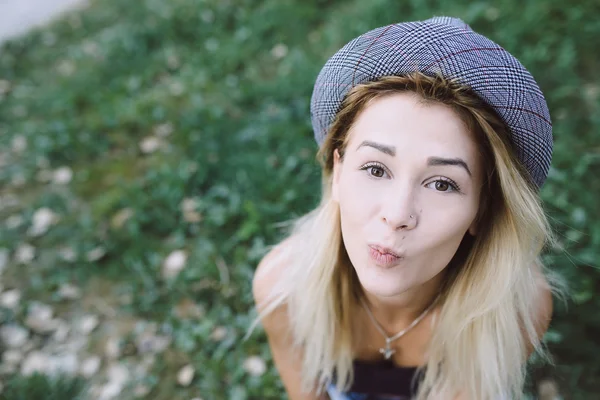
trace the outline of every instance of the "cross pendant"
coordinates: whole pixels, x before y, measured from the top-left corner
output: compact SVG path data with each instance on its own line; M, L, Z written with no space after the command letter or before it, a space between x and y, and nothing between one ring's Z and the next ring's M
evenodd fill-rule
M379 351L384 357L384 359L389 360L391 357L396 351L392 349L391 348L390 343L387 339L385 348L380 348Z

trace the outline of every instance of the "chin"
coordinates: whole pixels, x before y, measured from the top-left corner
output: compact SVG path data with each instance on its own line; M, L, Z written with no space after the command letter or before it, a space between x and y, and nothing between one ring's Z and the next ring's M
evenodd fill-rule
M371 294L381 297L390 297L398 295L404 292L410 288L405 279L398 275L389 273L390 271L374 271L364 270L362 271L357 271L359 281L365 290Z

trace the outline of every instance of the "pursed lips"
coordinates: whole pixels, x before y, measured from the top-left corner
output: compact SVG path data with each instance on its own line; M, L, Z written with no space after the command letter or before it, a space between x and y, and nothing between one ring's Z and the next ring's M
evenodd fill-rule
M394 256L398 258L404 258L404 253L395 251L388 247L383 246L376 244L369 244L369 248L370 247L379 252L383 254L388 254Z

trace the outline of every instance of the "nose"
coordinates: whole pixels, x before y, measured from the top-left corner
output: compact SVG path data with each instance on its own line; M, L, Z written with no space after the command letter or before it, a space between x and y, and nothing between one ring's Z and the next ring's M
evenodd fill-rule
M409 189L405 187L399 190L390 191L386 196L382 210L382 219L384 223L394 230L407 230L414 229L418 222L418 214L415 209L415 197L413 192Z

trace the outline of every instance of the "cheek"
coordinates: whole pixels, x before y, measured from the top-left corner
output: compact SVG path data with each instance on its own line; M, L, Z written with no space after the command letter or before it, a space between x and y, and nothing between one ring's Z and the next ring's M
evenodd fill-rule
M452 206L447 205L444 207L431 207L424 209L420 219L422 230L422 237L426 238L430 238L431 247L444 246L450 243L455 244L459 243L462 238L467 231L475 217L477 211L463 203Z
M376 200L377 196L374 196L373 188L366 182L353 174L347 174L340 179L339 193L340 195L339 201L341 217L348 223L363 224L373 215L376 210L377 205Z
M362 263L364 260L357 258L356 249L361 249L365 238L365 232L372 223L373 216L377 214L376 212L377 204L373 196L372 191L365 190L365 183L356 177L346 176L340 180L339 192L340 196L339 201L340 213L341 231L344 244L353 263Z
M420 248L423 266L428 265L431 269L430 273L436 273L443 269L455 255L463 238L476 215L476 208L472 206L465 206L464 203L455 207L437 208L431 209L427 214L423 214L421 220L422 223L419 237L423 239L421 242L424 246Z

